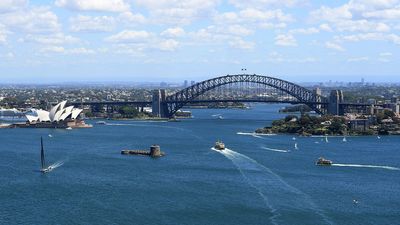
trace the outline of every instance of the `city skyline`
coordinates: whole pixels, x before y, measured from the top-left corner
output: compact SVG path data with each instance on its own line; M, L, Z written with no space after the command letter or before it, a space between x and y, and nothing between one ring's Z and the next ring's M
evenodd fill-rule
M129 0L61 0L49 1L7 0L0 2L0 83L100 82L123 81L137 82L155 81L179 82L185 80L202 80L220 75L242 73L241 68L247 68L247 73L267 75L297 82L349 81L356 82L364 78L368 82L396 82L399 70L396 64L400 42L400 0L370 0L324 1L290 0L283 1L271 0L255 0L243 2L235 0L224 1L214 0L157 1Z

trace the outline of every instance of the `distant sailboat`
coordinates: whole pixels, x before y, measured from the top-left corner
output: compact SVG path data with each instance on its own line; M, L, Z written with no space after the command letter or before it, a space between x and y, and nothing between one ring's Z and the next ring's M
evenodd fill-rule
M347 142L347 140L345 136L342 141L345 142Z
M329 143L328 138L328 136L325 136L325 142L328 143Z
M297 151L298 150L298 146L296 142L295 144L294 147Z
M53 170L53 167L51 166L46 167L45 159L44 150L43 142L43 138L41 136L41 168L40 172L45 173L49 172Z

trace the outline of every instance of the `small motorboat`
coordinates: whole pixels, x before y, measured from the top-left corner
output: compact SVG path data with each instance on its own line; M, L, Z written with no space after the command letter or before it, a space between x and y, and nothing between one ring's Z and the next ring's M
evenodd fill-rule
M330 160L326 159L322 157L321 157L317 160L316 165L327 166L333 165L331 164L334 163Z
M214 148L218 150L224 150L225 148L225 144L221 141L217 141L215 144Z
M72 130L72 127L67 127L66 130Z
M108 124L104 121L99 121L97 122L96 123L96 124L100 125L104 125Z

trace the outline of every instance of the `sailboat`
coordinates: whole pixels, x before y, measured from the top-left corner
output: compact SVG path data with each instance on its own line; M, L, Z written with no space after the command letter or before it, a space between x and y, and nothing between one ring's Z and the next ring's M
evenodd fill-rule
M44 173L51 172L54 168L51 166L46 167L44 152L43 139L41 136L41 167L40 172Z
M325 142L328 143L329 141L328 140L328 136L325 136Z
M294 147L297 151L298 149L297 141L294 146Z
M344 136L342 141L345 142L347 142L346 136Z

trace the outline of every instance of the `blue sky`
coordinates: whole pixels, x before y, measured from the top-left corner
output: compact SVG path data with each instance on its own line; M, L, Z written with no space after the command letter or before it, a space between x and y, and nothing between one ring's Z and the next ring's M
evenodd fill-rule
M240 73L241 68L247 68L247 72L274 76L298 82L335 80L358 81L363 77L368 81L399 81L400 27L400 0L353 0L331 1L293 0L134 0L0 0L0 82L37 82L136 81L163 81L200 80L220 75Z

